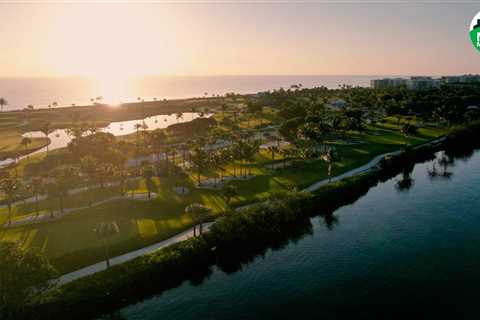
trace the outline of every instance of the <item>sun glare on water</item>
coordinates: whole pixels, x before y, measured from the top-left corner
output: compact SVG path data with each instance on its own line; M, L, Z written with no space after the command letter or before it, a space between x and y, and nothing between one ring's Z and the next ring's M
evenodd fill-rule
M129 85L130 81L129 77L113 74L111 75L103 75L95 76L94 79L97 85L99 94L100 92L101 102L113 106L119 106L122 102L127 102L133 98L128 95L130 91Z

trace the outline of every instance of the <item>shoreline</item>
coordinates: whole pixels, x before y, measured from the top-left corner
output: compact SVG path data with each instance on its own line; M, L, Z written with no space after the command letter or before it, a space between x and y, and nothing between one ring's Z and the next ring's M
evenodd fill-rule
M431 158L432 154L450 146L461 137L453 134L438 143L434 139L416 149L407 150L398 156L386 158L377 170L366 173L362 173L325 187L313 194L301 193L290 194L280 199L273 199L267 206L249 209L248 216L236 214L226 216L212 224L211 230L202 236L185 240L153 252L147 256L140 256L135 259L113 267L106 272L101 272L68 283L57 288L46 302L32 307L29 312L39 319L50 319L53 309L56 314L71 314L70 310L74 307L81 311L73 316L74 319L97 318L100 314L105 314L174 288L189 280L196 283L208 277L212 266L220 264L229 270L239 270L243 264L271 249L309 232L310 218L318 215L319 209L327 214L342 206L351 204L363 196L373 187L385 180L393 178L411 163L420 163ZM94 300L84 298L87 294L93 294ZM92 301L97 301L96 308L90 308ZM243 231L239 234L235 230L239 228ZM267 219L275 217L274 222Z
M395 157L401 154L402 150L398 150L381 154L376 156L367 163L330 179L323 179L318 181L301 191L310 193L316 191L322 187L342 180L348 178L354 177L363 174L372 170L380 170L377 165L386 157L391 156ZM112 261L117 261L115 264L123 263L134 259L142 255L152 253L166 246L184 241L192 237L192 233L193 227L192 227L173 236L139 249L131 251L115 257L111 258ZM105 270L106 266L102 267L106 262L99 262L62 275L57 279L62 285ZM424 143L413 148L414 151L427 147L437 147L442 144L447 140L447 136L442 136ZM264 202L256 202L238 207L234 210L239 211L262 204ZM212 222L208 222L207 230L214 223L216 219Z

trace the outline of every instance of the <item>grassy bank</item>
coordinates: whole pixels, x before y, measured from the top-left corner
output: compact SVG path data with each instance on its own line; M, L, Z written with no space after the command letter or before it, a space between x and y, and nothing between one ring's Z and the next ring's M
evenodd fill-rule
M199 189L194 186L197 176L191 175L186 185L189 191L188 195L180 195L172 189L178 185L174 177L167 176L154 179L158 198L149 202L141 202L126 199L120 202L113 202L97 207L81 210L56 221L50 221L40 224L0 230L0 241L17 241L27 248L33 247L41 249L60 272L68 272L103 260L103 248L92 231L101 221L116 221L120 228L120 233L107 240L112 249L112 255L119 255L165 239L191 227L193 223L190 216L184 213L184 207L193 202L200 202L213 209L212 218L222 214L226 208L225 199L218 190ZM283 169L271 170L271 154L264 149L255 157L255 165L250 168L255 175L252 179L229 182L237 187L238 195L231 200L233 207L264 200L274 194L291 190L295 187L301 189L328 177L326 163L321 160L312 161ZM336 148L341 156L335 165L333 174L338 175L366 163L379 154L400 149L406 144L417 145L444 134L444 130L431 127L421 128L417 136L406 136L400 133L396 127L388 122L368 127L365 133L352 133L350 138L355 144L333 139L325 143ZM88 191L69 197L69 207L75 207L86 205L91 201L103 200L118 194L117 188L105 188ZM35 214L33 204L21 204L15 207L15 219L23 218ZM137 181L134 192L146 192L144 181ZM45 199L39 206L42 213L47 213L51 203ZM0 208L0 223L7 220L7 208ZM234 168L231 164L226 169L225 175L232 175ZM282 155L277 155L274 163L282 164L283 160ZM237 174L241 163L235 163Z
M323 187L312 194L288 192L272 195L267 202L250 207L239 213L231 213L217 220L209 232L199 237L188 240L136 259L108 270L65 285L52 295L46 304L34 308L35 316L39 318L48 318L55 315L66 313L73 308L81 311L72 317L80 319L96 316L100 313L112 311L168 289L179 285L187 279L197 284L207 277L213 263L226 272L234 272L270 248L279 248L293 239L300 237L309 232L311 226L308 217L317 214L328 216L339 207L354 202L379 182L395 176L406 166L429 158L436 150L426 146L424 148L404 153L384 161L382 170L357 175ZM91 308L91 301L95 301L96 308Z
M22 133L39 130L44 123L50 123L52 128L67 128L74 123L93 123L99 126L106 126L111 122L139 119L143 119L150 116L175 113L180 112L191 112L192 110L203 111L207 109L211 110L218 109L221 104L225 102L225 98L194 98L190 99L184 99L161 101L155 101L132 103L128 103L116 106L102 105L67 107L63 108L41 109L29 111L12 111L0 113L0 153L0 159L8 158L27 153L20 144ZM34 138L28 148L30 151L44 146L48 143L48 139L44 138Z

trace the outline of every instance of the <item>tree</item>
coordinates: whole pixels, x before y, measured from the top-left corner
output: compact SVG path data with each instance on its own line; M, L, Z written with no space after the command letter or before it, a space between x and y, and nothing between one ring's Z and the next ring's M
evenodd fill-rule
M186 160L187 154L189 150L189 148L187 144L185 142L178 147L181 155L182 157L182 166L184 170L186 166Z
M182 194L185 194L186 190L185 185L187 184L189 177L189 175L183 170L177 167L175 168L178 170L174 170L175 180L177 186L181 186L182 192Z
M325 161L327 162L328 166L328 171L329 183L331 180L331 178L333 174L333 168L334 164L338 161L338 156L336 152L332 149L331 149L327 151L325 155Z
M282 153L283 159L283 169L285 169L287 164L287 160L289 159L292 154L292 153L291 149L285 148L281 149L280 150L281 155Z
M21 195L21 190L20 190L22 186L20 180L15 176L11 176L7 173L0 181L0 190L4 193L5 199L8 209L8 224L10 225L12 221L12 205L18 200L20 193Z
M85 176L86 184L87 182L87 187L90 191L90 189L95 184L97 175L97 162L94 157L88 156L86 156L80 159L80 172ZM89 206L91 206L93 201L92 197L89 197ZM92 192L92 196L94 195Z
M47 186L48 197L54 199L58 199L59 203L60 212L63 213L64 211L64 200L68 195L68 191L72 184L76 181L77 173L76 169L71 166L67 166L58 168L53 172L52 176L54 181ZM53 218L53 209L51 212Z
M32 140L28 137L23 137L20 143L24 148L26 154L27 152L28 145L32 143Z
M400 130L404 135L411 136L416 134L418 130L418 129L414 124L408 123L404 123L400 129Z
M227 110L228 106L226 104L222 104L221 108L222 112L222 119L226 118L225 117L225 111Z
M139 132L141 128L142 130L142 124L140 123L136 123L134 126L135 131L136 129L136 134L137 140L138 142L140 135L139 137Z
M152 193L155 189L155 184L153 180L154 175L155 175L153 167L151 165L147 165L142 168L142 176L145 181L145 185L147 189L148 194L148 198L150 201L151 197L151 191Z
M183 113L181 112L177 112L176 115L177 124L179 121L179 120L183 118Z
M197 177L198 185L202 184L201 183L201 175L208 167L209 158L208 154L204 149L197 146L193 151L191 155L190 159L197 172Z
M49 139L49 134L53 131L49 122L46 122L41 126L40 131L44 134L47 139ZM48 156L49 148L49 144L47 144L46 149L46 150Z
M39 196L45 192L44 187L45 189L45 181L43 177L34 177L31 182L30 187L30 189L32 193L35 198L35 208L36 214L38 217L39 213Z
M45 257L37 251L31 249L27 250L21 249L18 244L7 242L0 242L0 318L5 320L22 318L21 313L27 306L41 301L44 297L44 293L54 287L55 283L51 280L56 276L56 272Z
M160 155L161 151L165 144L166 140L166 135L164 131L158 130L154 130L149 136L148 143L155 153L157 157L157 161L160 161Z
M68 128L66 129L66 133L70 136L76 139L80 139L84 134L87 130L86 126L83 124L73 124Z
M225 198L225 201L228 207L230 208L231 199L236 196L238 195L238 188L235 186L231 184L228 185L223 188L223 194Z
M279 148L276 146L270 146L267 148L270 153L271 153L272 159L272 170L274 167L274 163L273 163L275 160L275 154L279 152Z
M3 112L4 106L7 106L8 105L8 101L4 98L0 98L0 111Z
M251 175L252 163L256 154L257 154L259 150L260 144L257 140L253 142L244 144L243 151L243 156L245 160L249 162L249 168L248 175Z
M196 226L199 225L199 234L202 234L203 230L203 223L206 218L210 215L212 210L209 208L201 204L197 203L194 203L189 205L185 208L185 212L191 216L194 223L193 232L194 230L194 237L196 237L197 236L196 231Z
M119 192L121 196L125 196L127 192L128 188L128 183L130 176L129 172L123 168L119 168L121 169L116 170L113 178L118 184L118 186Z
M107 269L110 268L110 261L109 246L107 240L108 238L112 237L120 232L119 228L116 222L102 222L93 230L97 237L102 243L103 244L106 263Z

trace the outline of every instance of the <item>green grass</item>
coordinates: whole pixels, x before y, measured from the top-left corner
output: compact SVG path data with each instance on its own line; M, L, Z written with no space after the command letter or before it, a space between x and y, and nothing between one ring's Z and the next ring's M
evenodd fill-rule
M187 195L179 195L173 191L174 183L171 178L161 178L156 180L159 197L153 201L147 202L124 200L77 212L56 221L36 225L0 230L0 241L19 241L26 247L34 247L42 249L60 271L65 272L102 260L103 252L99 242L95 237L93 230L97 224L103 221L116 221L120 228L120 233L109 240L114 255L127 252L167 238L192 226L191 218L184 213L185 206L193 202L200 202L212 208L214 217L222 213L226 205L224 199L218 191L199 189L194 189L192 181L197 181L194 174L188 186L191 192ZM230 182L238 187L239 195L232 200L232 205L237 206L257 201L269 196L273 193L290 189L294 187L304 188L319 180L327 178L327 169L325 163L319 160L284 169L272 170L264 166L272 162L270 153L263 151L257 155L252 171L255 175L254 179ZM340 158L334 168L334 176L364 164L379 154L399 149L406 144L420 144L444 134L442 130L431 127L422 128L416 137L407 137L401 134L395 125L382 123L377 126L369 126L366 133L349 135L349 139L359 143L350 145L337 140L327 142L336 147ZM85 205L94 194L96 201L110 197L117 192L113 187L74 195L69 199L67 207ZM21 205L15 208L17 216L33 214L33 205ZM0 209L0 222L6 221L6 209ZM145 192L145 187L140 181L135 192ZM49 202L45 201L40 204L44 211L48 208ZM234 167L229 166L227 170L230 175ZM277 156L276 161L282 161L281 157Z
M26 154L43 147L49 143L49 138L31 138L31 142L26 148L20 144L23 138L19 132L11 127L9 128L2 128L0 125L0 159L3 159L20 155Z
M106 126L111 122L145 118L151 116L162 114L168 114L178 112L190 112L192 108L201 111L206 108L212 110L216 109L226 100L222 98L209 98L197 99L193 98L191 99L183 99L163 101L149 101L137 103L127 103L117 107L113 107L105 105L87 106L81 106L52 109L39 109L31 111L0 112L0 159L14 156L18 152L25 153L24 148L19 144L22 138L21 134L28 131L37 130L45 123L50 123L52 128L68 128L73 122L86 123L95 123L99 126ZM35 150L48 144L48 139L44 138L34 138L28 149Z

